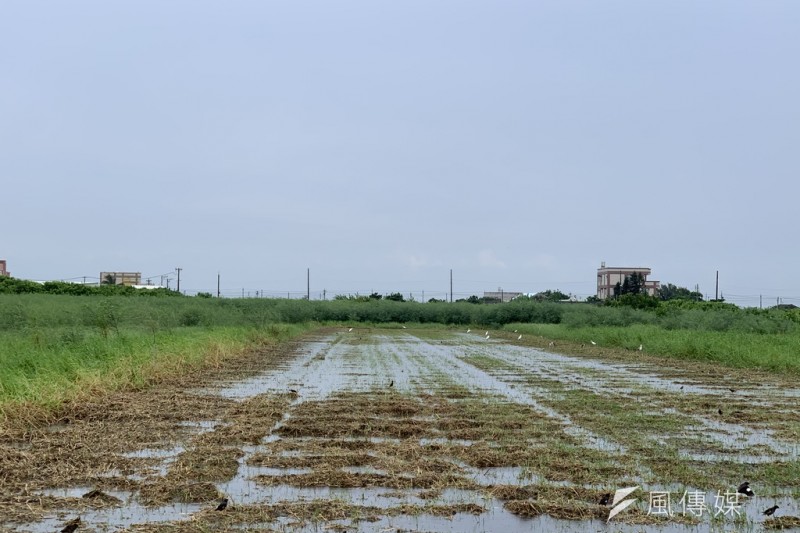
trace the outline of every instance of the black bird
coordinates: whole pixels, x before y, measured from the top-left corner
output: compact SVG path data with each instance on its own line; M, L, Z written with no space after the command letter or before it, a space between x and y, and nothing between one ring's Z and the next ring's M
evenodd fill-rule
M680 390L683 390L684 388L683 384L680 388Z
M297 395L298 393L299 392L295 389L289 389L289 392L292 394Z
M392 379L389 385L390 388L392 388L394 384L394 382Z
M604 506L609 504L611 498L611 494L609 493L605 493L601 498L599 502L600 505L604 505Z
M721 408L718 409L718 414L721 415L723 415L723 412Z
M768 516L772 516L779 507L778 505L773 505L773 506L767 509L763 512L763 514Z
M745 495L749 497L753 497L755 495L751 488L749 486L749 482L745 481L737 488L737 492L741 494Z
M216 511L221 511L225 510L228 504L228 500L227 498L223 498L219 505L217 506Z
M61 531L61 533L72 533L77 530L81 522L80 516L66 523L64 528Z

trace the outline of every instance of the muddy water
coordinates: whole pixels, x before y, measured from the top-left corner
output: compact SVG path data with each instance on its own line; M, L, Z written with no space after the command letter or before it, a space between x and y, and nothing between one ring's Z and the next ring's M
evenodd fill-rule
M266 394L286 394L290 389L297 392L283 418L272 429L271 434L260 443L242 447L236 474L230 480L217 484L217 489L231 500L231 506L263 505L297 501L334 500L387 509L403 504L418 505L472 503L487 509L477 516L464 512L445 518L423 515L384 516L378 522L356 523L345 521L297 526L283 520L261 526L290 531L322 531L338 524L350 531L555 531L568 532L609 530L601 520L576 521L554 519L547 515L523 519L507 511L501 501L486 496L486 492L448 489L433 498L420 498L422 491L375 488L344 489L325 487L265 486L254 480L259 475L307 475L311 469L279 469L249 465L252 455L268 451L268 445L281 439L275 433L305 401L324 401L341 392L398 392L410 394L437 394L454 387L529 407L557 422L567 434L577 437L584 446L614 456L627 453L626 445L577 424L568 413L548 404L554 390L529 381L530 377L597 394L616 394L637 402L641 393L724 395L725 391L696 377L691 383L660 374L659 369L639 364L611 363L600 358L572 357L523 346L517 346L480 335L455 334L450 338L432 340L406 332L345 330L307 342L288 361L251 378L197 391L240 401ZM797 444L780 440L770 432L694 414L672 412L687 416L698 433L726 447L726 454L695 454L694 458L709 461L720 459L755 463L797 458ZM214 501L203 504L173 504L155 507L142 505L136 491L105 491L123 502L119 507L83 510L80 515L87 530L122 531L136 524L187 521L216 505ZM467 478L485 487L495 485L568 484L545 480L519 467L478 469L461 464ZM0 524L12 531L55 531L76 512L67 502L88 492L91 486L53 488L41 494L65 499L65 506L36 524ZM736 530L761 530L762 509L778 502L783 515L800 515L795 498L762 498L758 496L740 508L747 521ZM176 443L168 448L133 450L124 457L159 459L158 475L166 475L188 443ZM612 531L648 531L673 532L718 530L707 520L698 526L669 523L645 526L615 523ZM197 420L183 423L201 433L211 431L226 421ZM498 363L485 370L469 362L476 356ZM423 443L474 445L473 441L447 441L443 439L422 439ZM768 403L770 395L748 389L743 394ZM381 473L371 467L344 467L350 473ZM769 453L754 455L747 452L752 445L762 445ZM775 391L775 398L797 396L799 390ZM646 513L646 492L641 491L637 507ZM652 473L642 466L641 477L652 477ZM713 494L708 492L706 502L714 502ZM655 484L645 489L662 490ZM674 491L683 487L667 486Z

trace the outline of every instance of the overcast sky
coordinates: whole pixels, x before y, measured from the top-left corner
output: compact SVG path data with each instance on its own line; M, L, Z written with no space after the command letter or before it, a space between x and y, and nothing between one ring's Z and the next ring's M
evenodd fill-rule
M531 292L554 288L582 296L594 294L598 266L650 266L653 279L693 288L713 297L717 269L723 297L743 305L800 301L800 271L797 251L800 149L800 1L444 1L23 1L4 1L0 7L0 254L15 277L40 280L98 277L101 270L137 271L159 283L161 275L181 266L181 290L215 292L218 271L224 295L305 293L307 269L311 269L311 296L394 291L442 298L450 289L451 268L456 298L496 290Z

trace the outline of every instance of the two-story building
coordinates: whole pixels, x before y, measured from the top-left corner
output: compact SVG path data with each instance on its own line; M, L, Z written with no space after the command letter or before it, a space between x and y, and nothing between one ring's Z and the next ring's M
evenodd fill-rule
M597 298L603 300L614 296L614 288L617 283L623 284L625 277L635 273L641 274L645 282L645 289L647 294L651 296L656 296L660 285L660 281L651 281L646 278L651 274L651 269L643 267L606 267L605 262L601 262L601 266L597 271Z

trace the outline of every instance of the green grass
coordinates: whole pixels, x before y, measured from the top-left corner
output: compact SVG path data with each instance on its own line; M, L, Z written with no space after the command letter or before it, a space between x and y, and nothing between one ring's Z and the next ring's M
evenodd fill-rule
M41 295L0 295L0 422L23 406L52 411L65 401L113 390L142 388L207 365L218 365L223 361L269 343L276 343L306 331L311 326L280 324L270 321L264 309L253 310L206 300L177 298L84 297Z
M716 363L735 368L757 368L800 375L800 333L756 333L737 331L670 330L659 326L638 324L627 326L569 327L564 325L546 324L513 324L505 329L517 329L524 334L539 335L552 339L558 339L587 344L594 340L600 347L635 350L642 344L644 353L688 360Z

